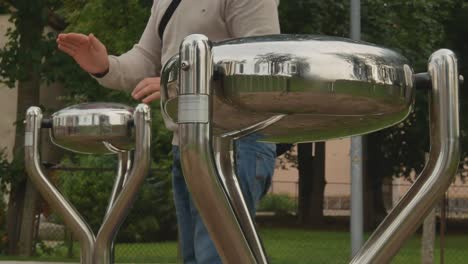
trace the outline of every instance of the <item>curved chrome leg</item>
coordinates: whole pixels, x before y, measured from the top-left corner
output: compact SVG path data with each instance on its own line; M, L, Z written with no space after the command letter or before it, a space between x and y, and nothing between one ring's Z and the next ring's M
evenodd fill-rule
M213 155L211 125L212 110L210 100L211 87L210 83L213 72L212 61L211 44L205 36L199 35L191 35L184 40L181 46L180 55L182 69L180 73L179 110L179 143L183 173L194 202L197 207L211 237L223 262L229 264L244 263L242 264L257 263L244 235L239 222L224 188L218 176Z
M51 206L51 207L62 215L66 224L81 243L81 263L86 264L91 264L94 249L95 237L91 229L76 210L53 185L49 180L43 170L40 161L40 157L38 149L39 131L41 127L42 115L41 109L37 107L31 107L27 110L25 124L25 167L29 176L42 196Z
M136 107L134 114L134 118L136 133L136 141L134 159L134 164L123 187L114 204L106 216L100 229L97 235L93 259L95 263L113 263L112 247L114 238L117 232L129 211L130 207L133 203L136 197L137 193L147 174L150 164L151 117L149 108L146 104L141 104Z
M249 244L258 263L268 263L268 262L264 247L258 234L253 220L249 212L248 207L244 199L235 168L234 139L230 137L214 137L213 145L214 143L215 161L216 165L220 177L228 194L230 201L237 216L242 229Z
M111 194L105 216L106 217L110 212L115 203L115 202L123 187L129 174L131 165L130 152L119 152L118 154L117 152L118 158L118 167L117 174Z
M458 92L459 80L456 57L450 50L440 50L432 54L429 60L428 70L432 80L432 93L430 109L430 122L431 145L430 156L425 168L411 188L389 215L385 219L350 263L362 264L369 263L388 263L401 247L406 239L410 237L433 207L441 198L448 188L457 170L460 157L459 136L459 117Z

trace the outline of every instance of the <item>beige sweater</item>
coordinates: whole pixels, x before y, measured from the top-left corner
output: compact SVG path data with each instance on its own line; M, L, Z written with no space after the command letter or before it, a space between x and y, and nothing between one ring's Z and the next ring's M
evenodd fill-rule
M114 89L125 90L131 92L143 78L159 76L162 66L169 59L178 52L180 44L185 37L191 34L203 34L213 41L217 41L234 38L258 35L276 34L280 33L277 9L277 1L273 0L182 0L166 27L163 38L164 42L161 49L161 40L158 33L159 24L161 19L172 0L154 0L150 18L139 42L131 50L120 56L109 56L110 63L109 72L103 77L97 79L101 85ZM177 131L174 131L173 145L178 145Z

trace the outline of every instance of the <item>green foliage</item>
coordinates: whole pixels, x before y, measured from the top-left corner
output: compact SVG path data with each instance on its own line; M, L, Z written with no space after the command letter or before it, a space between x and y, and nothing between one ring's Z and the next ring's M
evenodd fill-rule
M8 172L9 167L9 163L6 156L6 149L4 148L2 149L0 149L0 193L3 193L5 190L5 178Z
M63 166L70 167L74 167L97 168L93 171L61 172L59 178L58 185L62 192L71 202L83 216L96 234L104 216L106 206L113 182L114 172L102 171L107 168L116 168L116 161L114 156L105 156L101 157L89 155L81 155L70 159L63 160Z
M285 215L290 213L296 211L296 204L293 198L290 197L286 194L267 194L259 203L258 208L257 206L257 211L261 212L264 211L269 212L273 212L277 215Z
M50 40L50 36L41 34L46 24L48 11L55 8L57 4L55 0L41 0L35 1L20 0L16 1L10 1L1 5L8 9L14 10L10 15L9 21L15 26L8 29L6 36L8 40L7 44L0 51L0 74L2 81L10 87L14 87L16 81L23 81L31 77L32 72L40 72L42 69L42 61L50 55L46 51L47 44Z
M396 50L407 57L417 73L426 71L427 61L431 53L442 47L453 48L462 56L460 61L468 61L467 48L465 38L467 11L461 8L463 1L457 0L400 1L370 0L361 2L361 10L362 40L370 42ZM417 93L415 108L407 120L396 126L368 135L369 143L373 148L369 154L381 158L379 170L386 176L400 176L409 177L412 169L421 170L424 163L424 153L428 151L429 139L427 94L421 91ZM280 7L281 28L283 33L297 33L320 34L344 37L349 37L349 0L328 1L310 0L312 1L299 0L297 1L282 1ZM462 118L462 140L466 154L468 145L467 138L467 122ZM466 97L467 93L462 93L462 109L468 105ZM468 67L462 65L462 71Z
M32 69L24 66L23 62L29 62L35 72L39 72L41 80L48 83L59 82L63 84L67 93L62 99L69 105L83 102L104 101L119 102L131 105L138 104L131 97L120 91L110 90L102 87L76 64L72 58L57 49L55 40L58 32L52 32L38 36L32 47L25 46L22 32L28 27L44 27L50 12L55 12L64 16L68 24L67 32L93 33L104 43L111 54L120 54L131 48L138 40L143 31L149 15L152 1L142 0L94 0L90 1L72 0L42 0L38 1L20 0L5 4L5 8L14 7L17 11L12 12L10 21L16 26L7 32L9 42L0 52L0 75L3 81L11 87L18 81L25 80ZM134 208L120 234L119 239L126 241L146 241L174 237L175 219L170 185L171 145L171 133L164 128L162 118L159 112L159 101L151 105L153 113L153 139L151 145L152 157L155 162L154 168L159 173L149 175L134 206ZM82 213L96 233L101 224L116 172L87 172L61 173L59 184L63 191ZM65 165L80 167L116 168L115 157L76 156L63 161ZM22 181L23 169L22 159L14 159L13 163L2 162L0 167L2 183ZM34 18L26 14L32 11L39 15Z
M151 156L154 163L153 167L158 173L149 175L139 194L138 198L118 237L119 241L148 241L173 237L175 228L175 218L172 200L170 175L171 159L171 143L172 133L164 128L162 116L159 111L159 102L157 101L150 105L152 109L152 131ZM93 0L89 1L71 0L65 0L60 12L66 19L68 23L67 32L77 32L85 34L93 33L105 44L110 54L120 54L127 51L137 42L143 31L150 14L151 1L133 0L126 1L114 0ZM58 51L54 46L54 55L48 60L47 68L50 69L48 79L64 83L68 93L64 99L71 104L87 101L112 101L133 105L137 103L129 95L119 91L110 90L99 86L95 80L81 70L72 59ZM99 205L93 213L89 207L86 214L93 218L91 222L94 230L100 224L107 202L113 180L114 173L105 173L98 177L91 177L90 182L82 183L81 184L95 186L95 190L82 188L81 192L92 193L101 189L107 190L94 199ZM104 158L93 157L88 160L82 157L76 166L92 166L106 163L105 167L115 167L115 161ZM90 201L77 199L85 209ZM69 183L76 188L79 184ZM99 181L104 178L107 183ZM74 178L86 177L85 175L79 176Z
M93 0L89 1L69 0L64 0L61 12L66 18L69 24L66 30L68 32L77 32L85 34L93 33L105 44L110 54L120 54L130 49L139 39L144 29L150 14L148 6L137 0L129 0L125 1L117 0Z
M300 0L294 1L282 1L280 5L279 13L282 33L307 34L313 34L346 37L348 36L349 6L349 0L330 1L310 0L312 1Z
M446 31L447 33L446 46L452 48L458 56L459 61L459 72L463 75L465 80L463 86L460 86L459 93L460 91L460 113L461 143L462 157L468 157L468 116L463 113L468 113L468 89L467 91L468 83L468 46L466 43L466 36L468 36L468 13L468 3L466 0L461 8L456 9L449 22L445 26ZM461 163L462 169L465 165L465 177L468 176L468 158L465 158L464 162Z
M172 198L169 164L168 163L153 164L153 169L146 178L129 215L121 228L118 237L118 241L133 242L148 242L174 238L175 234L176 223ZM64 161L63 165L67 167L80 168L89 168L83 171L61 172L59 178L59 186L62 192L84 217L96 234L99 229L106 210L112 187L115 179L116 171L109 171L108 168L117 168L117 160L114 155L109 156L77 155Z
M5 149L0 150L0 191L6 191L6 184L17 185L25 180L24 167L24 160L20 158L14 158L10 163L6 157ZM18 154L16 155L23 155L23 152Z

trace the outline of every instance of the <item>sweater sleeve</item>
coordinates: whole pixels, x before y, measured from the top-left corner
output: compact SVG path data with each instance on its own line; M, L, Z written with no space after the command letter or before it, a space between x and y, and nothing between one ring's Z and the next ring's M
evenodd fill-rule
M119 56L109 55L109 72L101 78L96 78L101 85L109 88L128 91L132 91L141 80L147 77L153 77L158 76L161 66L161 41L157 33L157 24L156 11L158 4L158 0L154 0L149 20L143 33L138 43L129 51Z
M226 0L225 11L225 17L229 32L232 37L235 38L259 35L278 34L280 33L277 5L277 1L273 0Z

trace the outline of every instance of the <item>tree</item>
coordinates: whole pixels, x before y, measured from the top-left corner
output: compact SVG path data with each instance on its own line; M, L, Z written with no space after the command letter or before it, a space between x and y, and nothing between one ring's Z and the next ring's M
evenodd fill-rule
M172 200L171 183L171 147L172 133L164 127L163 120L159 110L159 101L151 103L152 115L152 140L151 144L152 172L147 177L134 204L133 208L122 227L117 238L120 241L154 241L163 239L174 238L176 226L175 211ZM79 32L85 34L94 33L106 46L109 54L121 54L131 48L140 38L150 14L150 10L153 0L92 0L83 2L79 0L65 0L60 12L66 19L68 25L65 31L70 32ZM50 78L64 83L68 93L66 100L71 104L82 102L102 101L104 97L106 101L119 102L132 106L138 103L126 93L101 87L94 79L80 69L72 59L55 50L54 59L48 66L53 74ZM62 173L61 177L62 185L67 196L78 208L96 231L101 221L110 191L110 188L98 194L85 187L87 182L93 186L104 186L106 180L112 182L114 173L106 174L99 173L101 178L89 177L83 173ZM88 167L103 164L108 168L113 166L115 158L103 157L85 157L74 155L70 158L74 167L84 166ZM99 201L99 205L91 212L86 200L81 199L83 191ZM68 188L71 186L81 186L84 188Z
M27 108L33 105L39 105L39 87L41 83L62 83L67 91L63 99L64 103L71 104L89 101L112 101L135 105L135 101L121 92L108 90L101 87L87 74L80 69L72 59L56 50L55 33L43 33L46 25L54 26L57 30L63 30L66 26L68 31L75 31L87 33L92 32L107 44L109 52L118 54L130 48L138 39L149 17L152 0L109 1L97 0L90 1L66 0L40 0L36 1L22 0L5 0L0 2L0 6L9 12L15 27L8 31L9 44L0 52L0 73L2 81L13 87L18 83L18 99L16 139L14 160L8 167L8 176L2 176L2 184L11 183L10 199L8 205L8 234L10 254L22 253L28 255L32 254L34 227L33 222L36 218L37 212L36 208L37 193L24 174L22 139L24 132L22 121ZM157 169L168 172L160 176L167 181L170 169L170 133L162 127L162 117L156 111L154 116L153 137L157 139L152 141L152 157L157 160ZM161 203L170 204L170 187L165 184L164 199L159 199ZM160 107L156 101L151 107L156 110ZM25 238L18 244L20 237Z
M459 93L460 91L460 114L461 142L462 158L465 158L460 164L463 171L461 175L463 180L468 174L468 152L468 118L465 114L461 114L467 112L468 102L468 92L466 88L468 85L468 47L466 43L465 37L468 33L468 28L464 25L468 25L468 3L465 1L460 7L455 9L451 15L449 20L445 23L446 37L444 45L454 50L458 57L459 61L459 71L461 75L463 75L465 80L463 86L460 86Z
M117 239L121 241L144 241L173 238L175 233L175 210L173 206L171 188L171 139L172 133L164 127L162 117L159 110L159 100L151 104L153 118L152 123L152 133L151 152L153 173L148 176L126 221L123 225ZM139 40L150 14L150 10L153 0L92 0L88 1L72 0L65 0L59 13L65 17L68 24L65 32L79 32L85 34L94 33L106 46L109 54L121 54L129 49ZM120 102L132 106L138 103L126 93L101 87L94 79L80 69L73 60L55 49L53 55L46 66L50 69L48 79L63 83L67 92L66 101L70 104L85 102L105 101ZM90 223L95 232L102 220L110 189L97 193L85 187L87 183L99 190L99 186L106 186L105 181L112 182L114 173L106 174L98 173L100 178L90 177L84 173L61 173L61 185L66 195ZM75 155L71 155L67 162L75 167L91 167L105 164L106 168L112 167L116 157L86 157ZM91 212L89 206L89 200L81 199L84 192L98 201L97 206ZM74 188L69 186L82 186L82 188Z
M462 0L399 1L375 0L377 1L362 1L362 40L370 42L396 50L408 58L414 68L415 72L425 72L430 54L448 42L444 41L452 36L452 45L446 47L454 47L462 54L466 54L466 45L462 35L465 16L461 8ZM386 214L382 197L382 186L383 178L400 177L410 178L412 171L420 171L424 164L424 154L427 150L428 143L427 100L425 91L417 91L415 111L405 121L398 125L366 136L368 143L365 183L365 204L368 227L374 227ZM281 26L283 33L301 33L327 35L343 37L349 36L349 0L343 0L330 2L324 1L283 1L280 6ZM466 137L466 132L462 132L462 136ZM448 30L447 23L452 23ZM457 17L458 20L451 19ZM466 131L466 126L462 130Z
M48 14L47 4L54 5L44 0L33 1L19 0L17 1L8 1L3 5L8 7L11 12L11 21L15 24L15 29L9 29L7 34L9 41L5 48L0 52L0 74L5 82L12 88L17 81L18 94L16 135L15 133L14 157L11 167L9 178L2 179L10 182L11 186L8 210L7 225L9 248L10 254L32 255L33 249L34 223L36 219L36 202L38 198L38 194L34 187L25 175L23 163L23 155L24 130L22 124L28 106L39 104L39 89L41 82L41 67L42 61L46 56L46 51L44 43L47 39L43 35L44 28L47 23Z
M313 144L309 143L298 144L298 156L299 184L298 211L298 219L301 224L310 225L318 225L323 224L323 208L325 184L325 142L318 142Z
M461 1L441 0L417 2L395 1L390 2L382 1L364 2L363 7L363 39L367 41L395 49L408 58L414 68L415 72L427 72L427 61L430 55L442 46L447 36L444 26L450 19L453 12L459 8ZM372 228L377 226L386 214L386 210L383 206L382 193L382 178L403 177L412 181L412 173L419 174L425 164L424 157L429 145L428 108L426 91L417 91L415 109L405 121L396 126L368 135L368 147L367 178L365 200L369 203L366 210L367 228Z
M282 1L279 12L281 24L282 33L317 34L324 35L345 36L347 32L347 15L348 2L344 1L336 1L329 3L322 1ZM315 145L315 154L312 158L312 144L308 143L304 144L298 144L298 150L297 161L292 161L298 163L299 179L298 210L298 219L301 224L310 224L314 225L323 223L323 206L325 183L325 142L317 142ZM296 158L295 156L287 155L285 157Z

